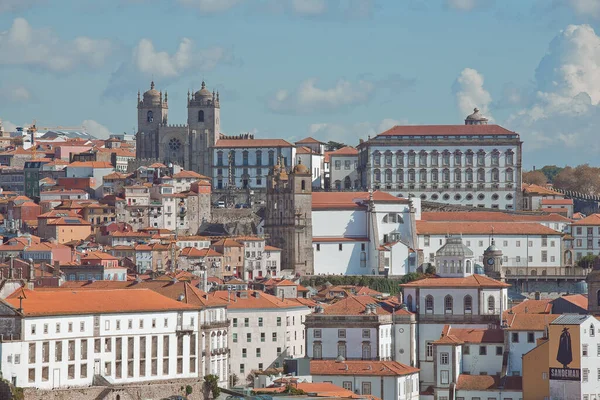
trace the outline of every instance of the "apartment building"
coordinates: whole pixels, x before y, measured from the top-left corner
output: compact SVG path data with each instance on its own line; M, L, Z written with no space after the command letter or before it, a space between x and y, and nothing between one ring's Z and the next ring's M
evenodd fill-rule
M231 372L243 380L247 375L256 370L264 370L271 367L283 367L283 358L300 358L305 356L305 339L304 318L311 312L309 308L293 300L279 298L256 290L228 291L221 290L210 293L209 297L215 297L227 302L228 315L231 322L229 333L230 362Z
M571 224L571 234L573 237L573 249L575 261L579 260L586 255L596 255L600 254L600 214L593 214Z
M12 382L15 386L51 389L82 386L91 386L95 374L114 384L136 383L197 377L200 364L198 344L199 326L197 307L173 300L147 289L127 290L57 290L44 291L20 290L8 297L2 308L2 317L7 323L4 328L0 363L4 378Z

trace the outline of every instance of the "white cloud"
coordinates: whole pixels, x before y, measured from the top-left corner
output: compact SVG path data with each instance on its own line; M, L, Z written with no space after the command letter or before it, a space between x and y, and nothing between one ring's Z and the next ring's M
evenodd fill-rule
M32 96L30 92L26 87L23 86L11 85L0 87L0 93L2 93L2 97L0 99L0 103L5 104L26 102L31 100Z
M333 87L327 88L320 88L316 86L317 82L317 78L310 78L301 83L297 89L291 92L284 89L278 90L268 101L268 106L272 111L284 113L301 114L316 112L333 111L365 103L369 100L375 88L375 84L371 82L363 80L353 83L346 80L339 80Z
M446 4L447 6L458 10L465 11L469 11L473 9L478 6L478 0L446 0Z
M567 0L576 13L582 16L596 18L600 18L600 1L596 0Z
M188 38L183 38L174 53L156 49L151 39L142 39L133 49L130 59L123 63L112 75L103 95L108 96L121 97L127 94L132 94L141 87L146 87L150 79L154 79L163 87L170 82L185 75L210 71L220 63L228 64L235 62L233 55L227 50L221 47L215 47L204 49L197 49L194 42Z
M324 0L291 0L291 7L294 12L303 15L319 15L323 13L328 9Z
M360 139L366 140L369 136L373 137L396 125L403 125L407 124L407 120L398 120L387 118L377 123L369 122L360 122L352 124L324 123L315 123L310 125L308 129L309 135L318 137L323 141L334 141L346 144L352 146L358 145Z
M35 68L42 68L56 72L63 72L71 70L80 65L95 67L102 66L112 50L112 44L107 40L99 40L86 37L77 37L71 41L61 41L52 30L44 28L34 28L23 18L16 18L9 30L0 33L0 64L7 65L25 65Z
M473 112L473 109L477 107L481 110L482 114L491 119L489 112L489 106L492 101L490 93L484 87L484 78L477 70L470 68L465 68L461 73L453 85L453 89L461 115L465 117Z
M0 0L0 13L7 12L12 12L28 8L37 3L41 1L37 0Z
M228 10L242 2L242 0L178 0L179 3L185 6L194 7L200 11L204 13L213 13L220 12Z
M110 135L110 132L108 128L94 120L83 120L82 125L88 133L94 136L99 139L108 139Z
M589 25L570 25L556 36L551 42L547 52L541 61L536 71L535 88L535 97L526 107L510 116L506 122L507 126L522 134L526 150L533 151L532 159L539 162L536 157L545 158L547 163L553 157L557 157L564 162L578 164L586 162L597 164L596 154L600 149L597 128L600 124L600 38Z

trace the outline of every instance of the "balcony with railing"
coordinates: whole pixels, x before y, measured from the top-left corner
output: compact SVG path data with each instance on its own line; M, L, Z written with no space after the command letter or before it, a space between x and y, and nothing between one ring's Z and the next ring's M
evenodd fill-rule
M504 272L507 280L582 280L586 278L590 270L591 269L576 267L533 267L520 266L512 268L505 268Z
M201 325L201 329L206 330L211 329L215 329L226 328L230 326L230 321L228 318L227 320L215 321L206 321Z

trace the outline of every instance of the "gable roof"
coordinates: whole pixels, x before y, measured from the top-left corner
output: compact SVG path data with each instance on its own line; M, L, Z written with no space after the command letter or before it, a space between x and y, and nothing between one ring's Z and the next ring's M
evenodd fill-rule
M328 152L329 153L329 157L338 156L358 156L358 150L355 148L350 146L346 146L341 148L334 151Z
M360 360L347 360L343 362L338 362L334 360L310 360L310 375L338 375L361 376L400 376L418 373L419 369L394 361Z
M506 321L507 328L505 329L512 331L544 331L546 327L560 316L556 314L527 314L523 313L519 314L512 314L505 312L502 319Z
M298 144L314 143L315 144L324 144L324 143L315 139L311 137L308 137L296 142Z
M460 374L457 381L456 390L473 391L481 391L492 390L497 391L500 384L503 383L503 390L508 391L522 391L522 376L507 376L502 379L496 375L472 375Z
M211 292L209 295L228 302L228 310L245 309L263 309L286 308L306 308L305 306L287 299L281 299L275 296L259 291L254 290L234 291L230 292L225 290Z
M578 226L587 225L600 225L600 214L592 214L588 216L573 223L572 225Z
M550 314L552 310L552 299L542 299L538 300L530 299L526 299L520 303L515 305L507 311L511 313L516 314L521 314L525 313L530 314Z
M497 221L469 222L456 221L451 223L445 222L436 222L420 220L416 222L417 234L424 235L517 235L521 234L540 235L550 235L559 236L563 234L536 222L528 223L496 222Z
M24 316L70 315L85 314L101 314L188 310L193 310L195 307L173 300L147 289L127 290L38 290L20 289L8 297L5 301L14 307L22 307ZM19 299L20 295L24 297L21 305Z
M581 294L576 294L572 295L566 295L553 300L556 301L562 299L575 305L583 309L587 310L588 308L588 297L585 296Z
M454 343L458 344L467 343L504 343L504 331L501 329L466 328L453 328L449 325L445 325L440 339L433 343L438 344Z
M553 190L549 188L534 184L524 184L522 185L523 191L527 194L547 195L558 196L563 196L564 198L564 194L561 193Z
M463 136L480 135L517 135L516 132L508 130L498 125L489 124L487 125L401 125L395 126L379 134L376 138L380 136L437 136L441 135L448 136L454 136L459 135Z
M540 213L530 214L518 214L505 212L485 211L456 211L426 212L421 213L421 220L433 222L447 221L469 222L484 222L488 221L507 222L560 222L571 223L570 219L558 214L544 214Z
M481 287L488 288L504 288L509 287L512 285L495 280L484 275L479 275L475 274L467 277L447 278L437 277L432 277L414 281L399 285L402 287L435 287L442 288L465 287L477 288Z
M366 207L366 203L369 199L369 192L312 192L312 209L315 210L338 209L352 209ZM390 203L408 204L410 200L394 196L386 192L378 191L373 191L373 200L377 203L381 202Z

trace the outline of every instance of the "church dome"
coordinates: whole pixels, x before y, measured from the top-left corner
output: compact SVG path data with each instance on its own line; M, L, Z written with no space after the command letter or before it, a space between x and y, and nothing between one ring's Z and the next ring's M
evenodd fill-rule
M484 254L495 255L502 255L502 251L495 245L495 241L493 238L490 245L484 252Z
M304 165L300 163L295 166L293 171L295 175L296 174L310 174L310 172L308 168Z
M160 96L161 98L160 92L155 89L155 85L153 81L152 80L150 90L144 92L143 96L144 102L149 101L147 102L151 102L155 101L160 102Z
M202 83L201 89L197 91L194 95L195 100L200 100L205 99L212 100L212 94L206 87L204 80Z
M465 122L465 124L470 125L483 124L487 124L488 120L488 118L487 118L481 114L479 109L478 108L474 108L474 112L466 117Z
M473 257L473 251L466 246L462 243L462 239L459 237L448 236L445 245L438 249L436 253L436 257L462 257L469 258Z

